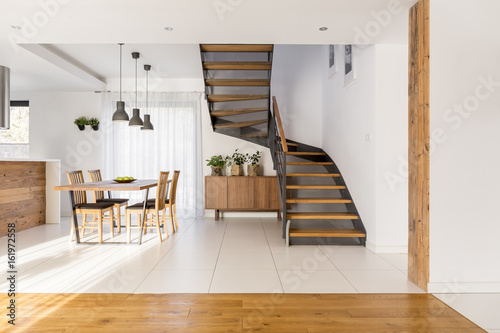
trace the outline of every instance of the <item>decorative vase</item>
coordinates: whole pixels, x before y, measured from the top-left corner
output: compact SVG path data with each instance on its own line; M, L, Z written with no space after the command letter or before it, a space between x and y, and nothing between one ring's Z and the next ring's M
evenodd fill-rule
M94 131L98 131L99 127L99 124L97 125L92 126L92 128Z
M223 168L219 167L211 166L211 176L222 176L222 174Z
M248 164L247 167L247 172L248 176L259 176L260 172L260 165L258 164Z
M77 125L80 131L86 130L85 129L85 125Z
M242 176L243 174L243 170L242 165L232 165L231 168L231 176Z

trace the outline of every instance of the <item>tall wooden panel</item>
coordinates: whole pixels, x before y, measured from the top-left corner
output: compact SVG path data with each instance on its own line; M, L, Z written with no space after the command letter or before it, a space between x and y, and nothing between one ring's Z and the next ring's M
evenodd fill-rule
M231 177L228 177L228 207L236 209L254 209L254 182L249 180L250 177L243 176L241 177L235 176Z
M7 233L7 223L16 223L16 232L27 229L46 223L46 162L33 162L25 161L21 162L5 161L0 161L0 236L5 236Z
M227 177L206 176L205 181L205 209L223 209L228 207L228 203L227 198L228 198L227 187Z
M275 209L275 207L279 207L278 195L277 186L277 181L276 177L265 177L267 178L260 177L256 177L254 180L255 187L254 194L254 201L256 209Z
M429 157L430 137L429 122L430 72L429 61L430 57L429 46L429 0L421 0L410 9L409 28L409 132L409 232L408 255L408 279L426 291L429 280Z

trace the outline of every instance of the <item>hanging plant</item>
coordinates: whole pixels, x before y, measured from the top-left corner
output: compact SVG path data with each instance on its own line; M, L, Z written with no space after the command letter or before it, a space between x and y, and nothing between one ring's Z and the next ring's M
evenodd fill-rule
M96 118L93 117L88 120L88 124L91 126L94 131L97 131L99 128L100 121Z
M85 128L85 125L87 125L89 124L88 119L84 116L77 118L74 121L74 125L75 123L82 132Z

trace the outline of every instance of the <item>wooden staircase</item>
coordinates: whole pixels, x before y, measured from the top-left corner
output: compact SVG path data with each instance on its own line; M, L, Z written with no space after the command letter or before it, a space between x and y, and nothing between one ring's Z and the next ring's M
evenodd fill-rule
M366 233L341 174L333 162L323 150L298 143L296 146L289 146L290 151L286 152L287 158L286 178L287 182L286 188L287 192L286 201L286 226L285 235L288 245L293 239L304 238L324 239L318 243L329 244L333 242L325 239L356 239L354 243L365 245Z
M205 90L213 129L215 132L235 137L267 147L268 143L267 137L268 117L270 106L270 85L273 45L217 44L201 44L200 48L205 84Z
M269 143L278 179L284 220L283 235L287 244L335 244L366 245L366 231L340 171L332 160L322 149L286 139L283 128L276 99L273 96L273 115L270 119L269 136Z

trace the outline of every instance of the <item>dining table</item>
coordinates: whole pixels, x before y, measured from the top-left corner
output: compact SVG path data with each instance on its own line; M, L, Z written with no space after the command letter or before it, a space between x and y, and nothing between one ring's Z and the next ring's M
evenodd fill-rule
M140 232L139 233L138 242L139 246L142 242L143 229L146 218L146 205L149 193L149 189L158 186L158 179L137 179L136 180L126 183L109 180L77 184L54 186L52 190L65 191L69 191L73 214L73 220L76 239L77 244L83 243L86 244L101 244L101 242L81 242L79 233L78 222L76 211L74 191L107 191L109 196L111 191L144 191L144 198ZM102 225L99 229L99 240L102 240ZM117 244L117 242L110 242L110 244Z

